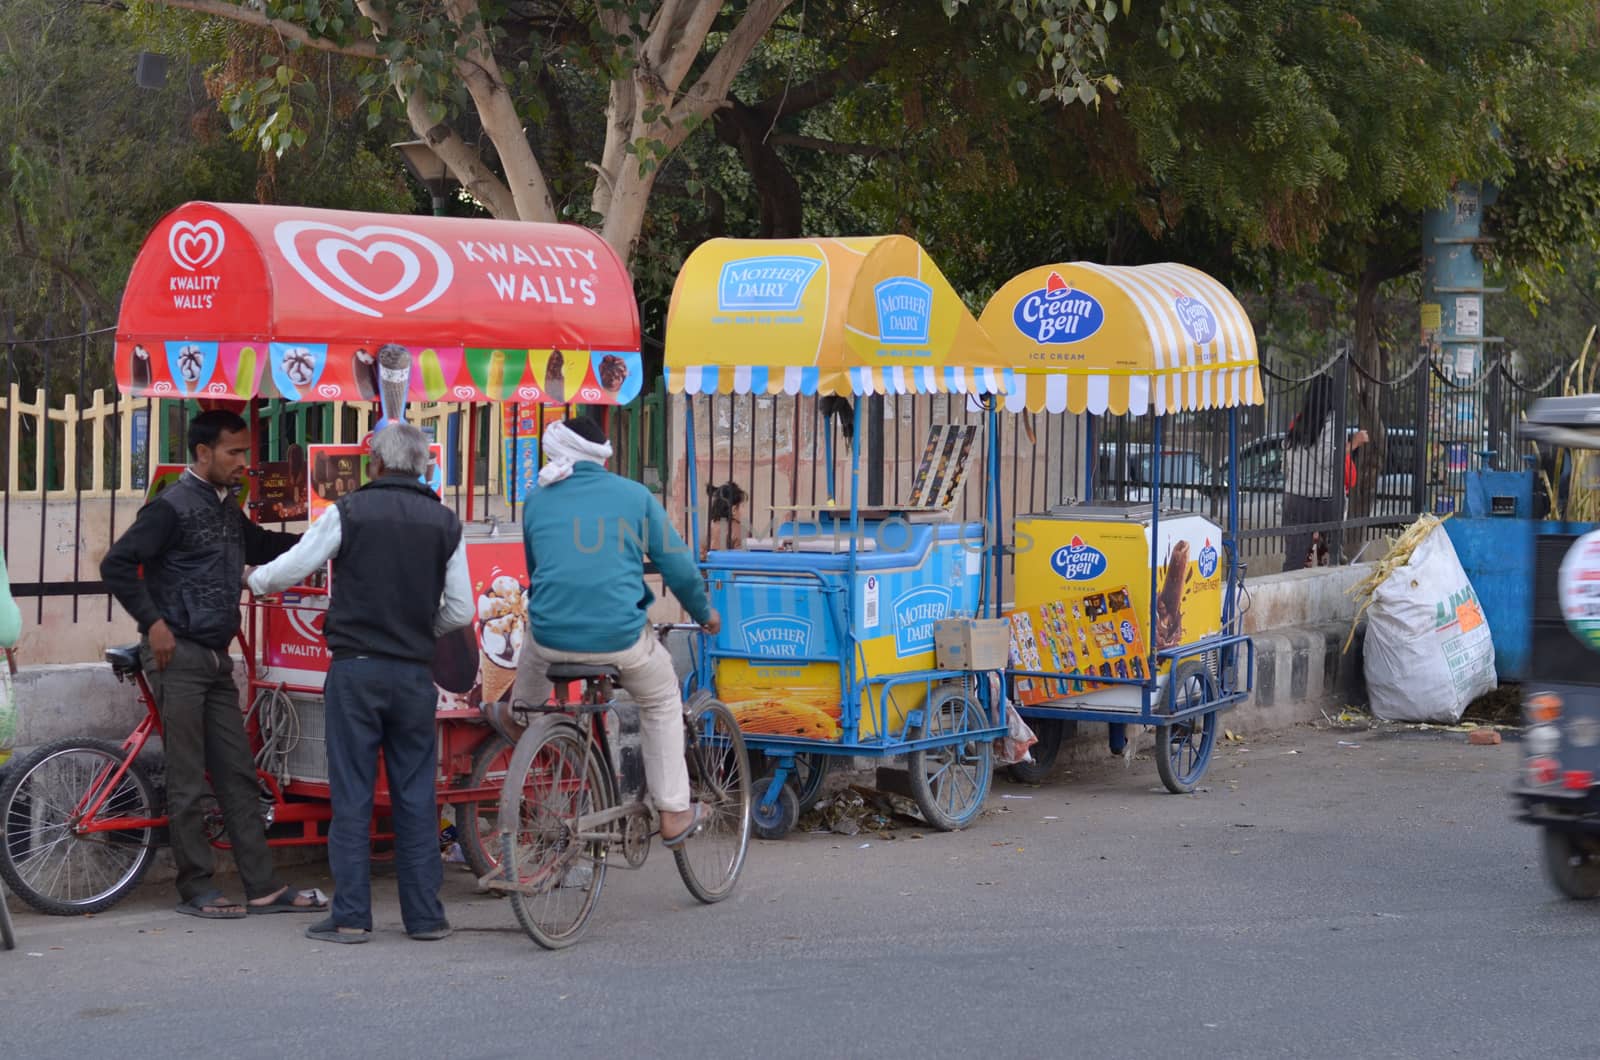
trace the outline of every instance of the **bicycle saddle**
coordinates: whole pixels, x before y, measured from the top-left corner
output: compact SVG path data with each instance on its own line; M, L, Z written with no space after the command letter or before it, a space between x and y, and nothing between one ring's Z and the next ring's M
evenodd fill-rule
M621 679L620 671L615 666L589 663L554 663L547 668L546 675L551 682L583 681L603 678L617 684Z
M105 655L114 672L121 675L130 675L138 672L141 668L138 644L128 646L111 648L106 650Z

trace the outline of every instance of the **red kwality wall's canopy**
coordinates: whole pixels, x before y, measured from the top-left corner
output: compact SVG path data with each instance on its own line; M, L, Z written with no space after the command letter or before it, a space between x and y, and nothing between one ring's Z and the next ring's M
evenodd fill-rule
M629 274L616 254L594 232L578 226L362 213L254 205L189 203L167 215L148 236L133 266L117 323L116 376L123 393L163 397L280 397L291 400L373 400L377 394L376 354L386 345L399 345L412 357L411 398L425 400L619 404L632 400L642 387L639 315Z

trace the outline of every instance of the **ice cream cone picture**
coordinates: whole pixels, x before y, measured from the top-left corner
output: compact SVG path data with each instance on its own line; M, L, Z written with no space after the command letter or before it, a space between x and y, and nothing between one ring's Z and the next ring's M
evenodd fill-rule
M521 584L511 575L496 574L487 585L481 587L477 603L481 660L481 703L496 703L508 693L515 681L519 657L526 633L526 610Z

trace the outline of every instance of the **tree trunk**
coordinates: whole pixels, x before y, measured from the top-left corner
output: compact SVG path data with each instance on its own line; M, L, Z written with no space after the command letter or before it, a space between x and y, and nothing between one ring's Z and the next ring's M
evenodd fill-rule
M780 155L766 138L773 120L761 110L736 101L716 113L714 120L718 139L736 148L755 184L760 200L760 237L765 238L797 238L803 234L803 204L799 185Z

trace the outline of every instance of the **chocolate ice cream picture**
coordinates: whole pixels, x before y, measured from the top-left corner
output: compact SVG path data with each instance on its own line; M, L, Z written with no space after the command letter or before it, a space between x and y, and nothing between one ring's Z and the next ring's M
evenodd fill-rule
M1169 555L1161 588L1157 601L1157 610L1155 638L1158 651L1179 645L1182 641L1183 627L1181 608L1184 588L1190 574L1189 565L1189 547L1187 541L1181 540L1175 542Z
M547 362L543 388L547 396L556 403L565 403L564 356L561 350L553 350Z
M602 387L613 393L619 392L625 383L628 375L627 363L622 358L612 354L607 354L602 357L599 364L598 374Z
M136 344L133 348L131 356L131 385L133 389L140 390L147 389L151 384L151 369L149 352L141 345Z
M376 400L379 395L379 381L377 360L371 352L363 348L355 351L352 360L352 371L360 398L364 400Z

